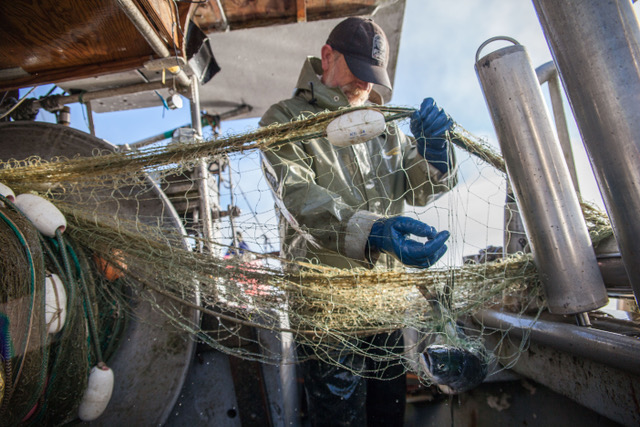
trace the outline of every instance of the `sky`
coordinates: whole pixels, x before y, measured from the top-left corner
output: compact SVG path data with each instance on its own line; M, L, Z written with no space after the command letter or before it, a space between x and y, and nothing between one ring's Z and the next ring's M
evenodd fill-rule
M531 0L407 0L395 78L393 96L388 104L418 108L423 98L432 97L462 126L476 136L486 140L497 149L498 144L494 128L474 68L476 52L483 42L494 36L507 36L515 39L527 49L534 68L551 60L551 55L545 40ZM98 136L116 144L128 143L190 123L188 106L179 110L167 111L160 108L95 114L96 131ZM569 125L581 192L584 198L602 206L602 201L578 133L567 103L565 108L569 115ZM244 131L257 126L257 119L223 123L221 131ZM487 190L495 200L495 208L484 216L495 218L504 200L503 190L486 186ZM72 126L87 131L86 116L77 104L72 107ZM431 220L444 222L444 226L452 226L452 219L444 210L431 211ZM493 237L480 237L486 242L497 243L499 231L475 231L479 233L491 233ZM490 178L484 172L478 179L476 192L481 190ZM507 44L493 43L483 49L483 55ZM42 112L38 120L53 121L52 115ZM444 202L459 209L460 200ZM43 95L47 88L39 88L34 95ZM468 209L471 202L467 200L463 209ZM467 222L466 218L453 220ZM423 212L418 215L430 215ZM467 228L475 228L467 224Z

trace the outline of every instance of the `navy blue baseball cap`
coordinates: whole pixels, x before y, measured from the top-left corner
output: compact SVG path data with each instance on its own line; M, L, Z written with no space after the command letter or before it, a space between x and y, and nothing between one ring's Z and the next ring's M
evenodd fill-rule
M344 55L349 70L359 79L363 81L380 85L392 90L392 86L387 71L387 66L389 58L389 48L387 38L381 27L370 19L357 17L350 17L339 23L331 32L326 43L339 52Z

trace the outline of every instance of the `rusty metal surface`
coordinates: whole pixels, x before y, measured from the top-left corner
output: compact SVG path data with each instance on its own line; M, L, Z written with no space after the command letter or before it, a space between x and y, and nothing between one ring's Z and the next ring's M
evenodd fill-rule
M539 321L533 324L525 320L518 322L518 316L508 315L508 319L501 313L490 321L485 312L484 321L488 322L483 327L494 329L498 328L503 331L484 335L487 344L501 359L503 363L513 363L512 370L525 377L533 380L618 423L631 426L640 424L640 375L637 364L639 339L559 322ZM565 333L569 329L575 329L575 333ZM503 332L507 337L503 339Z
M619 424L534 381L523 379L486 383L471 391L451 397L435 393L431 395L410 397L407 406L404 425L408 427L441 426L463 426L484 427L507 426L545 427L554 426L607 427L617 427Z
M515 372L532 379L600 414L623 425L632 426L640 425L640 376L602 365L585 358L576 357L567 353L557 351L548 347L531 343L527 351L521 354L517 364L512 368ZM504 342L504 352L514 352L513 344Z
M283 426L296 427L301 425L300 397L297 386L295 359L292 336L281 333L244 326L237 330L238 334L228 341L226 345L261 354L272 363L262 363L230 356L204 344L199 344L178 401L165 426L170 427L203 425L220 426ZM220 320L205 314L201 323L205 330L216 330L220 328ZM282 363L275 363L280 358L284 359ZM261 322L258 317L254 317L255 322Z
M518 338L527 337L535 342L552 347L577 357L589 359L599 363L640 376L640 341L636 337L619 334L594 328L580 327L570 323L565 323L565 318L550 320L536 319L521 315L491 310L483 310L475 316L484 327L492 329L509 331L509 336Z
M242 425L229 363L229 356L204 345L198 345L195 357L191 364L184 386L180 393L179 398L164 425L165 427L202 426L237 427Z

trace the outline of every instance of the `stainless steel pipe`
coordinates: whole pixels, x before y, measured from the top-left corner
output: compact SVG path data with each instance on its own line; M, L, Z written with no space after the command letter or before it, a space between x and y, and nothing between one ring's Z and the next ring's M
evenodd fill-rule
M601 1L597 0L533 0L534 5L567 94L600 188L635 296L636 302L640 300L640 199L640 28L630 0Z
M567 122L566 115L564 109L560 84L557 70L552 60L536 68L536 73L540 85L547 82L554 120L558 137L576 192L580 194L578 179L576 169Z
M209 254L219 255L215 253L216 248L213 244L214 240L214 229L212 213L212 203L210 193L208 180L209 174L205 159L199 159L194 169L194 175L197 180L199 197L199 211L205 248ZM192 75L191 79L190 108L192 126L198 139L203 137L202 128L199 89L199 84L196 77Z
M476 60L475 66L498 137L509 176L546 295L550 312L562 314L574 314L598 308L608 303L607 295L580 206L561 148L553 129L538 81L525 48L518 44L500 49ZM480 47L478 54L486 44Z
M474 316L486 328L508 331L509 335L520 338L527 337L533 342L548 346L579 357L589 359L605 365L636 374L640 374L640 359L638 355L640 351L640 341L636 338L592 328L586 328L570 324L533 318L511 313L488 310L483 310Z

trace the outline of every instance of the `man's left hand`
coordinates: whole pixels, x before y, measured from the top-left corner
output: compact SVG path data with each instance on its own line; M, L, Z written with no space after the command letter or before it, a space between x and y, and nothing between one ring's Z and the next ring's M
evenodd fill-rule
M422 102L420 110L416 110L412 116L410 122L410 129L416 139L418 151L422 156L441 172L446 174L449 168L449 160L446 133L452 130L454 125L454 121L443 109L439 107L432 98L427 98Z

